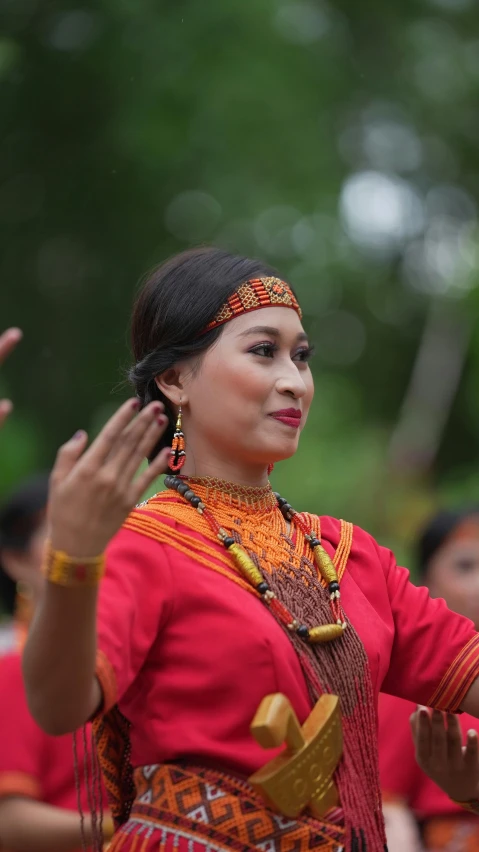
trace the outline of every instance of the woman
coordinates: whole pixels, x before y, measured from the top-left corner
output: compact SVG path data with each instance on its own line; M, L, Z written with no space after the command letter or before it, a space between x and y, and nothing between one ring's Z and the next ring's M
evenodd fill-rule
M78 811L78 797L80 789L84 809L88 811L88 800L84 787L83 769L76 785L71 735L55 738L45 733L36 723L28 710L21 670L21 653L35 605L43 585L41 567L46 534L46 510L48 491L48 476L38 475L21 484L0 508L0 606L11 613L11 623L4 631L3 655L0 662L0 849L18 852L66 852L82 848L82 829ZM94 833L91 817L87 814L84 821L84 833L87 841L92 841ZM83 754L84 742L79 740L78 748Z
M479 713L479 639L472 624L412 585L391 554L361 530L330 518L298 513L271 491L267 476L272 464L295 454L313 397L309 344L293 289L264 264L213 249L198 249L176 256L153 272L142 289L133 312L132 339L135 364L130 374L138 397L123 405L88 450L83 430L60 450L53 474L50 501L51 540L45 567L48 582L25 650L24 671L31 710L40 724L53 734L74 730L94 717L98 748L117 826L112 850L282 848L297 844L304 848L377 852L385 847L377 756L376 705L379 688L451 711L460 707ZM450 788L461 801L476 797L478 776L460 757ZM131 513L131 508L168 462L174 474L165 480L168 489ZM431 728L444 737L442 726L422 713L418 721L418 749L427 764ZM134 478L142 457L150 458L149 470ZM469 742L466 756L477 761L477 741ZM286 738L291 750L282 754L282 739ZM447 627L448 643L439 641ZM249 729L254 718L256 741Z
M0 625L0 653L23 647L35 602L38 598L43 584L41 569L44 543L46 538L46 509L48 494L48 476L38 475L22 483L0 508L0 608L5 615Z
M381 695L379 705L379 750L381 777L384 799L389 852L409 848L407 841L412 823L417 845L429 850L459 850L463 852L479 852L479 817L466 812L447 797L421 770L416 764L409 722L409 718L416 708L411 703L388 695ZM420 537L418 547L418 563L420 579L434 597L444 598L450 608L472 620L477 628L479 624L479 508L470 508L457 511L442 511L431 520ZM477 719L463 713L459 718L461 730L466 737L468 730L477 728Z

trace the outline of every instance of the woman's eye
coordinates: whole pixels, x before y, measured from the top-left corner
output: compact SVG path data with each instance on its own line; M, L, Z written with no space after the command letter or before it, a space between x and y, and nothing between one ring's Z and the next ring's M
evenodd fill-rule
M469 573L477 566L477 562L474 558L470 557L458 557L455 562L455 569L461 573Z
M298 350L293 359L294 360L299 361L305 363L309 362L312 357L314 353L314 349L312 346L308 346L302 348Z
M264 357L273 358L274 352L278 349L276 345L272 343L264 343L254 347L251 351L254 354Z

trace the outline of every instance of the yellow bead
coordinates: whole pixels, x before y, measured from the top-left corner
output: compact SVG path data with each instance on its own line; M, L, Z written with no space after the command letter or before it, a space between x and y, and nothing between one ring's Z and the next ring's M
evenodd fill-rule
M344 628L337 624L330 624L326 625L311 628L309 631L308 641L312 644L321 643L326 643L340 637L344 633Z
M338 582L338 576L334 564L321 544L314 546L313 550L315 562L323 579L328 585L332 582Z
M259 584L263 582L263 576L252 560L245 551L239 544L236 543L229 546L228 551L233 557L235 563L246 580L256 588Z

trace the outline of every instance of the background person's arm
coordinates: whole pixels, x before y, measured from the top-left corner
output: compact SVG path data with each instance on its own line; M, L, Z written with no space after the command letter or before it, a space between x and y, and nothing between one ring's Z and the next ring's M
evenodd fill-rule
M406 806L399 803L387 802L383 804L383 811L385 822L388 852L423 852L423 848L418 829L417 824L412 813Z
M11 328L0 334L0 366L22 338L22 332L17 328ZM12 410L13 406L10 400L6 399L0 399L0 428Z
M0 848L13 849L17 852L69 852L82 848L81 816L76 812L62 809L24 797L14 796L0 800ZM85 840L89 845L92 841L92 823L90 815L84 815L84 830ZM109 839L109 835L104 839Z

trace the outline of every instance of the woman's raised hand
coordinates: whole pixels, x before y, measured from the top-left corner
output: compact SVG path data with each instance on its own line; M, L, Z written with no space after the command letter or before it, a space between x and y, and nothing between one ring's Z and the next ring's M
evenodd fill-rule
M476 730L468 731L465 746L463 742L462 733L457 716L435 710L430 713L425 707L420 707L411 717L411 724L416 753L416 760L423 771L452 799L458 802L468 802L479 798L479 760L478 737Z
M0 335L0 366L6 358L11 352L22 338L22 332L17 328L9 328ZM0 402L0 428L10 413L13 407L11 401L3 398Z
M162 403L152 402L138 414L138 401L129 399L113 416L87 450L87 434L81 430L59 449L51 477L49 500L49 522L51 543L54 550L63 551L76 558L98 556L103 552L107 544L156 477L166 470L170 449L163 449L145 471L136 476L140 464L152 451L165 429L167 420Z

